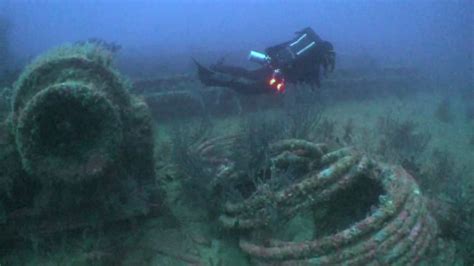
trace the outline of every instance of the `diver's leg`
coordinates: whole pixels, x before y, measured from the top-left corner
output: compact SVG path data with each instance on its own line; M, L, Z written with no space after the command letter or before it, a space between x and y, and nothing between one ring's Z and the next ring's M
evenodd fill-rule
M226 65L220 64L216 64L211 66L210 65L210 69L216 72L218 72L228 74L237 77L248 78L252 78L251 71L241 67Z

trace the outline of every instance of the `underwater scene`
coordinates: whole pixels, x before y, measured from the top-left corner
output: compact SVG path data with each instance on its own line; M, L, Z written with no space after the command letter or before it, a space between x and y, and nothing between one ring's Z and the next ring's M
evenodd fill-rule
M472 1L340 0L24 0L0 0L0 266L21 265L149 265L168 266L419 265L429 266L474 265L474 5Z

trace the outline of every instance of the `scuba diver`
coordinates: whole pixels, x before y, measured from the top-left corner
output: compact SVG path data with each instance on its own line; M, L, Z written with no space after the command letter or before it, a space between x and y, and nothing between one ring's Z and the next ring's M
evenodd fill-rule
M287 83L305 83L310 85L313 90L315 86L320 87L321 68L325 76L335 68L335 53L331 43L323 40L309 27L300 31L296 32L297 36L291 40L265 49L265 53L251 51L248 58L251 61L260 64L260 68L254 70L250 70L240 67L225 65L222 60L208 68L205 67L193 59L198 68L198 76L201 82L207 86L219 86L228 87L242 94L284 94Z

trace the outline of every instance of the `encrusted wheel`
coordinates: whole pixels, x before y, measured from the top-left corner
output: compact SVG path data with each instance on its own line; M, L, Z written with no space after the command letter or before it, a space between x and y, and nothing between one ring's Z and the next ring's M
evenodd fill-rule
M122 123L117 109L106 97L91 86L81 83L68 82L50 86L36 94L26 105L18 119L16 133L16 142L25 170L42 178L59 178L65 181L72 182L96 176L102 173L117 157L122 139Z
M13 104L12 124L16 142L24 169L30 174L38 177L45 181L59 180L74 182L100 175L118 158L127 126L124 120L130 120L131 98L127 91L127 84L110 65L111 56L104 50L92 44L79 45L61 47L41 56L25 69L16 83Z

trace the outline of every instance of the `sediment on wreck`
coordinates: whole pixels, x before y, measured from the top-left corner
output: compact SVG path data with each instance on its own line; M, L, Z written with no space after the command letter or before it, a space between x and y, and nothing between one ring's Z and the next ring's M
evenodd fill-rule
M32 233L46 234L100 224L146 214L150 211L148 185L154 183L154 166L152 120L148 107L143 101L129 93L129 83L112 67L112 55L100 46L86 43L79 45L66 45L53 50L39 57L24 70L15 84L12 102L12 112L1 128L0 156L9 160L7 171L0 174L1 183L9 184L7 192L0 194L0 199L5 215L3 231L0 241Z
M306 172L288 186L272 190L257 190L250 197L238 202L225 202L219 221L222 227L240 232L240 248L251 257L256 265L417 265L422 262L455 264L454 247L439 237L437 223L427 209L427 202L414 179L402 167L385 164L369 158L348 147L328 153L324 145L293 139L276 142L272 147L272 175L284 170L292 165L306 165ZM284 231L290 219L302 214L311 213L315 229L311 238L303 240L275 238L275 226Z

